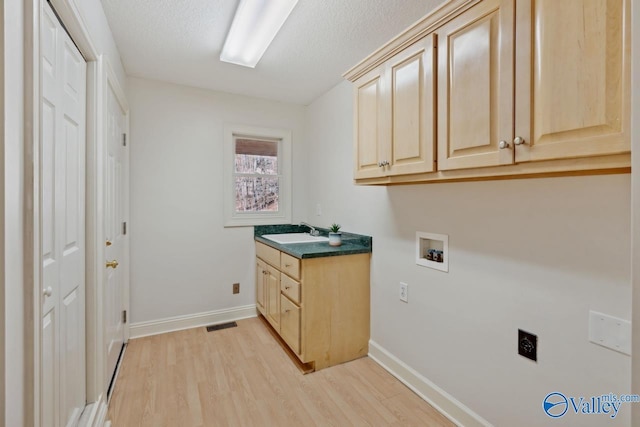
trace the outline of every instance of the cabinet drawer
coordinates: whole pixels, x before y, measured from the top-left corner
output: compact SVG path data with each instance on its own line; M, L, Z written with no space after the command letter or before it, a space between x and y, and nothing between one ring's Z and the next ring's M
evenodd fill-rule
M280 334L281 336L289 346L296 354L300 354L300 319L301 309L292 302L285 296L281 294L281 303Z
M280 267L280 251L274 248L268 246L259 242L256 242L256 255L268 263L278 268Z
M282 252L280 262L280 270L295 279L300 279L300 260Z
M292 279L285 274L281 274L281 289L284 294L295 303L300 304L300 283Z

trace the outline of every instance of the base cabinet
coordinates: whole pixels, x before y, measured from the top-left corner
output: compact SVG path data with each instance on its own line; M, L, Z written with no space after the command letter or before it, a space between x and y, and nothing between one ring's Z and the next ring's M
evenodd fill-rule
M260 312L302 363L311 365L316 370L353 360L368 354L370 306L370 254L361 254L298 259L256 241L257 265L257 305Z

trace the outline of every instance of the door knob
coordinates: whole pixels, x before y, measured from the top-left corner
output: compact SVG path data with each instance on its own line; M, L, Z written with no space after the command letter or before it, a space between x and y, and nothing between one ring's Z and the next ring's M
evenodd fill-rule
M106 267L109 268L117 268L119 264L116 260L111 260L113 261L107 261L106 263Z
M105 245L108 247L112 245L112 242L110 240L106 240Z
M504 149L509 148L510 144L504 140L501 140L499 143L499 147L500 149Z
M525 143L525 142L524 138L518 136L513 140L514 145L521 145Z
M45 289L43 289L43 295L46 297L51 297L52 293L52 287L48 287Z

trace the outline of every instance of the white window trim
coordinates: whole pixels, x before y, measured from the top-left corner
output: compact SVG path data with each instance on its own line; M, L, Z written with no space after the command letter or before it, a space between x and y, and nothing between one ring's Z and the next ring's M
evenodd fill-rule
M292 142L291 131L287 130L257 127L237 124L225 124L224 129L223 166L224 176L223 182L224 188L224 199L223 203L224 215L224 227L230 227L281 224L291 224L292 212ZM279 187L278 212L258 212L248 213L235 211L234 168L235 157L234 142L234 136L276 139L280 140L279 160L280 178Z

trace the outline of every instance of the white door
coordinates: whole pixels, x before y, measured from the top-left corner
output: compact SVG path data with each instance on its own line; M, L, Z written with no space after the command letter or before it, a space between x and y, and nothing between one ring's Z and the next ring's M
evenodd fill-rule
M126 246L127 238L126 223L128 168L128 159L125 135L126 127L126 116L111 85L107 85L107 147L105 216L106 236L106 261L111 265L106 267L105 292L105 311L107 350L107 368L108 382L113 378L124 342L124 318L123 313L125 309L124 292L124 284L127 273L127 261Z
M43 2L43 14L41 24L41 103L40 107L41 149L41 217L43 274L42 321L42 426L75 426L86 403L85 379L86 375L85 362L85 147L86 63L47 3Z

